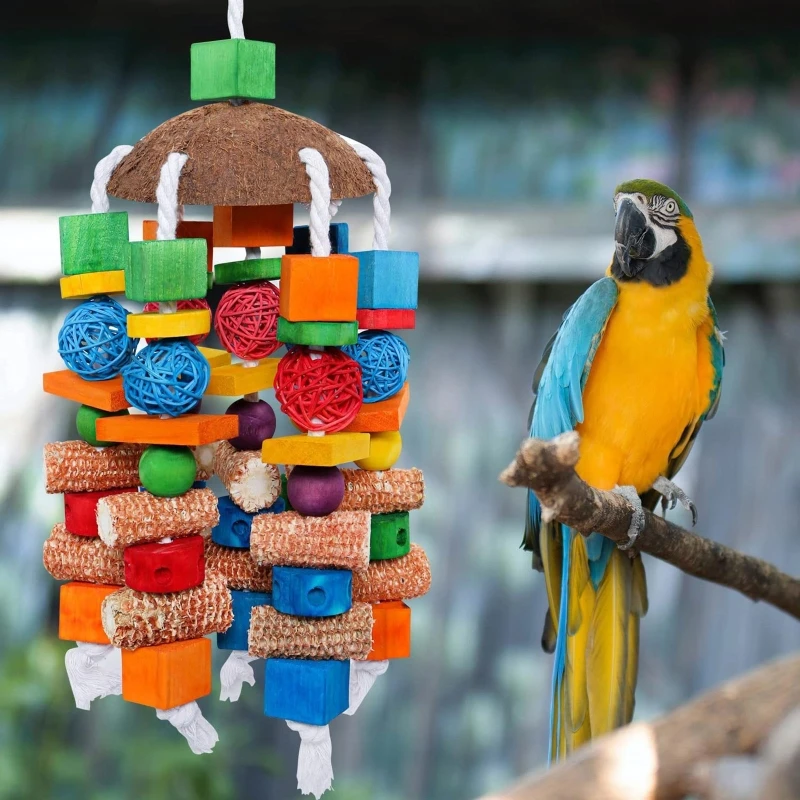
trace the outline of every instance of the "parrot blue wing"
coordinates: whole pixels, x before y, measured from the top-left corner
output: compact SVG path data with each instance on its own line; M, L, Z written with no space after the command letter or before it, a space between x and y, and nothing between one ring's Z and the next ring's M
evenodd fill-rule
M709 401L709 407L702 419L712 419L716 413L720 401L723 369L725 365L725 355L723 343L724 337L719 327L716 310L711 299L708 298L708 306L713 324L713 328L709 337L714 373L714 382Z

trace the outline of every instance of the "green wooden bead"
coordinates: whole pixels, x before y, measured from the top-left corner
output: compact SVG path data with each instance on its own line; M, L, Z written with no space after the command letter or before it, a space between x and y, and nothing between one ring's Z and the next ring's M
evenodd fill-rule
M398 513L376 514L372 515L371 519L370 560L382 560L401 557L409 553L410 549L409 518L409 512L396 512Z
M237 98L256 100L270 100L275 98L275 44L266 42L236 38L192 44L191 49L191 99L206 102Z
M258 280L276 280L280 278L281 272L281 258L265 258L221 263L216 265L215 270L217 284L230 284Z
M205 298L208 285L207 260L207 242L203 239L175 239L134 242L130 244L130 263L125 276L125 295L132 300L145 303L151 301L163 302Z
M128 265L130 256L128 224L128 216L126 212L101 213L64 216L59 218L61 261L62 273L67 276L91 272L124 270Z
M282 343L301 345L334 346L341 346L356 343L358 338L358 325L357 321L347 322L292 322L279 316L277 327L277 340Z
M103 447L115 444L114 442L98 441L96 434L96 424L97 420L104 417L125 415L129 414L128 409L124 409L114 412L110 412L84 405L80 405L76 415L76 425L79 437L91 445L97 447Z
M139 476L142 486L153 495L164 497L178 496L188 491L194 483L197 469L193 451L187 446L167 446L153 445L145 449L139 463Z

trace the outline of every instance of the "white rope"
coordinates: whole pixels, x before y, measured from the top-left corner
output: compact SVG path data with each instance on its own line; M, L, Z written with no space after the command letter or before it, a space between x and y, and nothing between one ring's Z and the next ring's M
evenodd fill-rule
M350 660L349 707L344 713L351 716L356 713L362 702L374 684L378 676L383 674L387 671L389 664L388 660L378 661L362 661Z
M158 719L169 721L186 739L193 753L200 754L212 752L214 746L219 740L218 734L214 728L204 717L195 701L166 710L155 709Z
M309 186L311 195L310 216L310 234L312 255L324 257L329 256L331 252L330 238L331 206L331 193L328 167L322 155L318 150L311 148L304 148L298 152L300 160L305 166L309 179Z
M243 21L244 5L243 0L229 0L228 5L227 18L230 35L232 39L244 39Z
M257 660L256 657L250 656L247 651L241 651L233 650L220 671L221 690L220 700L234 702L239 700L244 683L255 686L255 677L251 662Z
M92 213L103 213L108 212L110 208L107 191L108 183L114 171L124 157L130 153L133 147L129 145L119 145L97 163L94 173L94 179L91 186L90 193L92 204Z
M188 160L188 154L174 152L169 154L161 169L159 182L156 191L156 200L158 204L158 225L156 239L161 240L176 239L177 226L182 216L182 208L179 203L178 194L180 175L183 168Z
M302 794L313 794L317 800L327 791L331 788L333 779L332 760L332 745L328 725L321 726L311 725L287 720L286 725L300 735L301 741L298 756L297 778L298 788Z
M364 162L372 175L376 189L373 198L373 222L374 226L373 249L378 250L389 250L388 243L390 232L391 209L390 205L391 185L384 160L370 148L354 140L340 134L341 138L351 147Z
M76 642L76 646L65 653L65 666L77 709L89 710L92 701L111 695L122 695L121 664L121 650L110 645Z

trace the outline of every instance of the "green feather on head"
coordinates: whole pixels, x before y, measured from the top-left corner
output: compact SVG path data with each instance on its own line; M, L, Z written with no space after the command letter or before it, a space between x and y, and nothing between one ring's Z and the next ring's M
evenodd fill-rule
M673 190L669 187L656 181L648 179L634 179L622 183L617 186L615 190L615 195L621 193L631 194L636 193L644 194L648 199L654 196L659 195L675 200L682 214L689 218L693 218L693 214L683 199Z

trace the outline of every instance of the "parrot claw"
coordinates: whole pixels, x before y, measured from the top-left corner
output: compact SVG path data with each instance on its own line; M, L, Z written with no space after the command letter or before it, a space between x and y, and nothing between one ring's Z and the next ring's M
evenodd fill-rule
M696 506L683 490L674 483L661 475L654 483L652 487L657 492L662 495L661 505L664 516L668 508L672 510L680 503L683 508L691 513L692 517L692 526L696 525L698 514Z
M631 549L645 526L645 516L641 500L637 491L634 486L616 486L613 490L614 493L619 495L629 502L633 509L630 527L628 533L628 538L626 542L617 545L620 550L626 551Z

